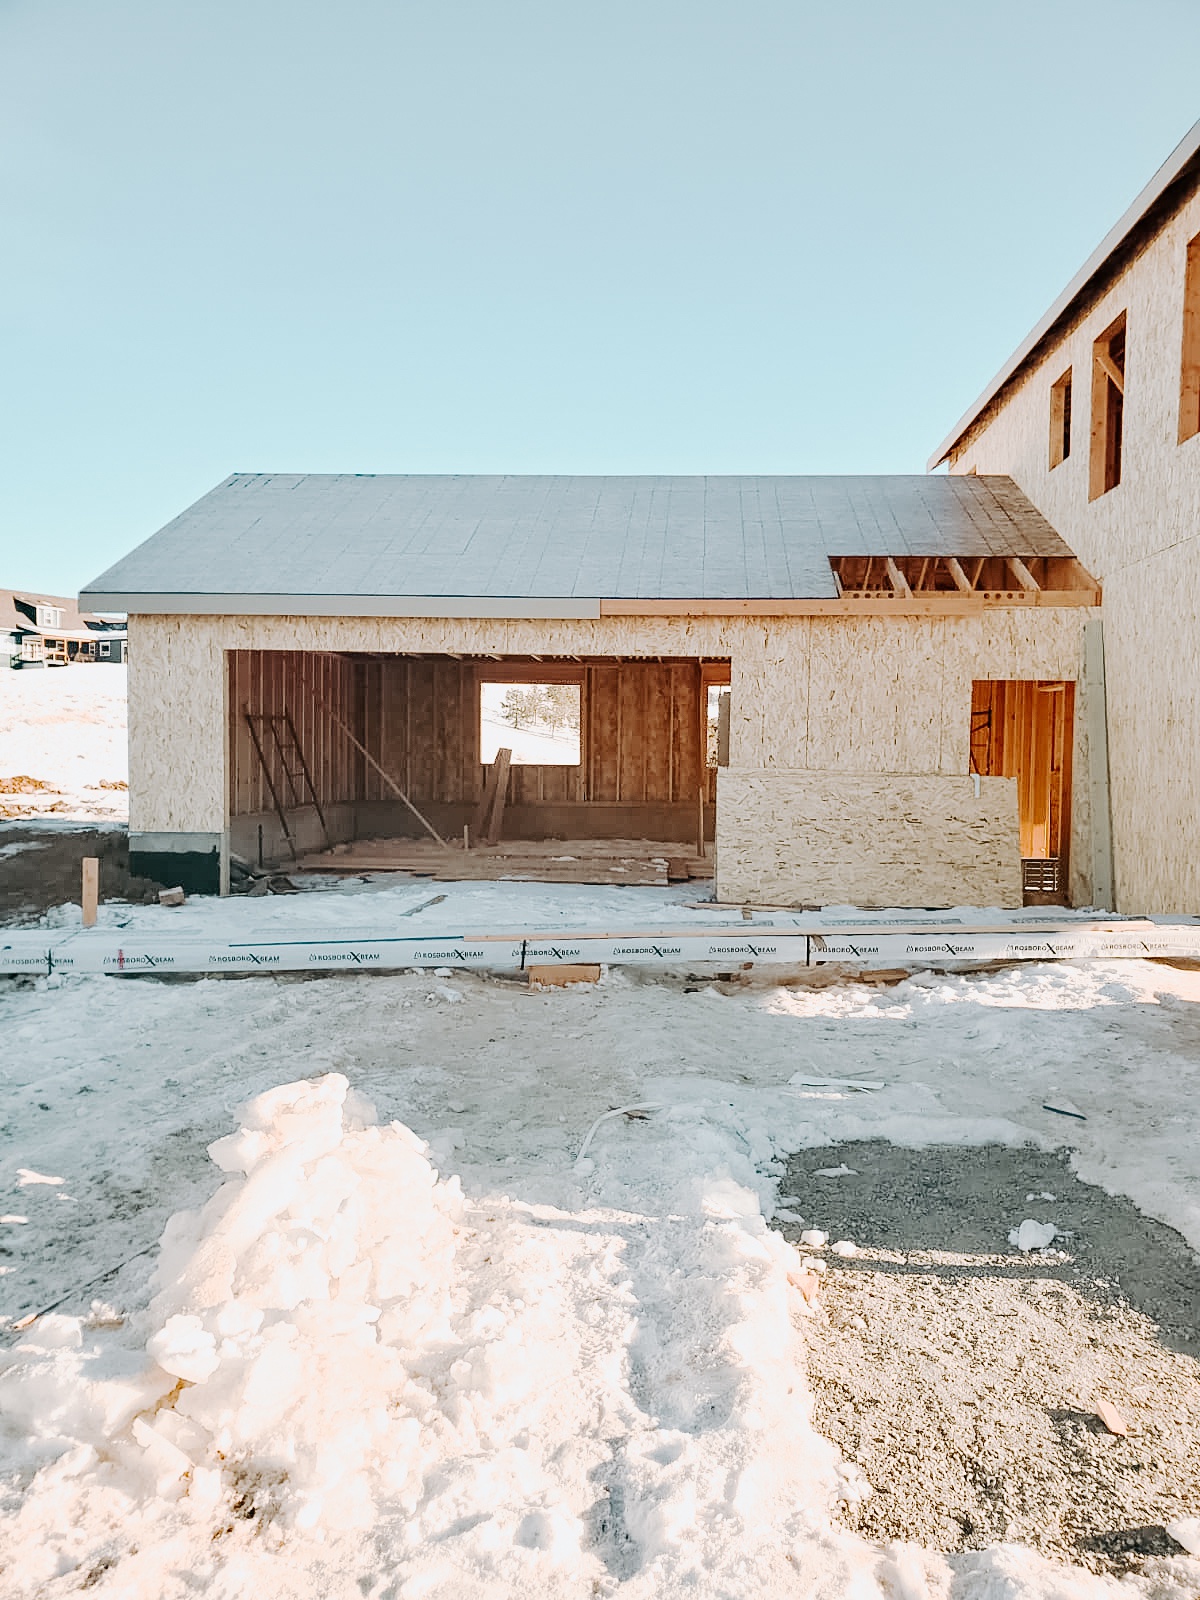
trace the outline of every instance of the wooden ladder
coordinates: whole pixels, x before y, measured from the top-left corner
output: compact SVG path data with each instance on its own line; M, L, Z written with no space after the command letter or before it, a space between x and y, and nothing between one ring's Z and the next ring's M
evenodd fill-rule
M300 858L286 811L312 806L318 817L327 848L332 848L332 840L293 721L287 712L277 714L253 713L246 709L244 717L293 861ZM280 781L277 787L267 755L268 743L277 757Z

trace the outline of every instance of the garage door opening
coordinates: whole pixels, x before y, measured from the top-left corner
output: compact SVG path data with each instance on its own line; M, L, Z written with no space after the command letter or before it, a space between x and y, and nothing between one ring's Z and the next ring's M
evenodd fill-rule
M540 851L555 873L582 872L606 854L637 862L623 873L574 881L667 881L668 873L711 877L717 774L708 759L710 689L729 682L728 659L669 657L599 657L231 651L228 655L230 840L232 852L252 863L311 866L322 856L331 870L408 870L461 876L474 862L483 876L487 851L525 857Z

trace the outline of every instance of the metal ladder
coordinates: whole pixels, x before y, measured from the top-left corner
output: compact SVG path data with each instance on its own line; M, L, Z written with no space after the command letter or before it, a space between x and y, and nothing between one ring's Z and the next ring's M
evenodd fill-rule
M290 715L286 712L276 714L252 713L246 708L244 717L293 861L299 860L299 854L286 811L311 806L316 812L327 848L333 848L324 813L316 794L311 774ZM267 755L268 746L273 749L277 758L280 781L277 787Z

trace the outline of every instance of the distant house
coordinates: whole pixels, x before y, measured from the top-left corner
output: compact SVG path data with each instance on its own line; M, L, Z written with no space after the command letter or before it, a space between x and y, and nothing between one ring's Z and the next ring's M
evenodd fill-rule
M73 598L20 591L0 590L0 668L35 668L86 663L121 664L125 658L127 633L124 616L82 612Z
M1153 912L1200 911L1200 444L1200 127L1198 122L932 456L930 468L946 463L951 474L1007 475L1055 527L1103 587L1102 623L1111 778L1111 816L1116 908Z

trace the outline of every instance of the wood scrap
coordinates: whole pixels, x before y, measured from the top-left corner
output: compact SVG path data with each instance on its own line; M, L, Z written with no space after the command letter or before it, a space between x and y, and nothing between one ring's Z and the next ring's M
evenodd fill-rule
M530 987L563 987L579 984L594 984L599 982L601 974L600 964L562 964L558 965L533 965L528 970Z
M1114 1406L1102 1399L1095 1399L1093 1403L1093 1411L1109 1433L1116 1436L1124 1437L1128 1435L1129 1430L1128 1425L1121 1413Z

